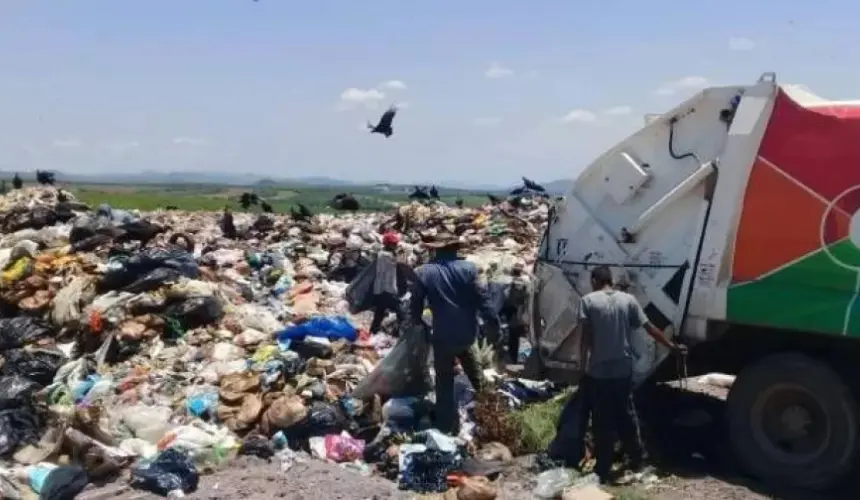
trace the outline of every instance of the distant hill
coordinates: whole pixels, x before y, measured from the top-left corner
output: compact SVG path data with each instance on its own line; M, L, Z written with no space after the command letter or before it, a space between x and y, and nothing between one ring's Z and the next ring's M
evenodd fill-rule
M86 184L127 184L132 185L175 184L204 185L259 186L289 185L293 186L358 188L374 186L381 190L386 189L392 191L411 191L413 184L393 184L377 181L359 183L323 176L312 176L292 178L280 178L249 173L158 171L150 170L137 173L121 173L107 172L96 174L74 174L53 170L59 183L66 182ZM454 181L436 183L440 191L460 193L475 192L482 193L489 192L496 193L508 191L514 187L488 184L471 184ZM558 180L542 184L553 195L566 193L572 185L573 180ZM35 179L35 171L20 171L19 173L25 181ZM11 179L15 172L8 170L0 170L0 179Z

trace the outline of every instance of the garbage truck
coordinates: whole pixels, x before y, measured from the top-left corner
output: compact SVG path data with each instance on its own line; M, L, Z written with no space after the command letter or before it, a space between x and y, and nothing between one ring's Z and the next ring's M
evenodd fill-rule
M685 364L685 377L715 372L737 375L724 407L726 423L735 457L752 476L793 487L821 489L836 486L858 462L860 419L857 402L860 379L860 101L832 101L817 96L804 86L778 84L774 73L766 73L753 85L708 87L666 113L646 117L644 126L583 169L564 197L555 204L537 254L532 336L539 367L568 373L581 372L582 358L576 327L579 298L590 290L590 271L601 264L611 267L616 281L637 297L652 322L691 350ZM680 378L677 361L644 334L634 342L636 383Z

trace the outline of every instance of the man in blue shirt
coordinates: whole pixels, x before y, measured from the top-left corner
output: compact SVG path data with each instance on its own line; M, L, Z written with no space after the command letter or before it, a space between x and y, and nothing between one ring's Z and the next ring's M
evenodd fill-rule
M499 320L491 305L486 289L480 282L478 269L474 264L458 257L459 239L453 235L439 234L434 240L424 245L435 252L430 262L416 269L417 278L412 289L410 311L413 321L420 321L426 301L429 305L432 315L432 337L436 390L436 427L443 432L456 435L460 426L454 394L454 364L457 359L477 392L481 389L481 373L470 348L478 336L478 313L483 317L489 339L496 340L499 334Z

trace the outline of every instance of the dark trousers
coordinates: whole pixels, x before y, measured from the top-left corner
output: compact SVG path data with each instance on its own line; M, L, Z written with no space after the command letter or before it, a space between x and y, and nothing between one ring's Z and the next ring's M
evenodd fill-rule
M481 391L481 376L479 372L478 364L469 346L461 347L456 347L440 345L434 345L433 349L435 376L436 406L436 428L442 432L455 435L459 430L459 416L454 392L455 360L459 360L465 374L468 378L476 392Z
M557 423L556 435L549 447L548 452L551 458L564 461L567 467L578 467L585 455L584 441L592 411L591 399L588 393L590 386L588 377L584 377L580 382L576 392L571 395L564 407Z
M392 311L396 313L398 321L402 320L402 313L398 298L393 294L384 293L376 295L373 299L374 303L374 315L370 327L370 332L375 333L379 330L388 312Z
M592 422L595 444L595 473L603 479L609 475L612 464L616 439L620 437L624 451L634 468L641 465L644 453L637 416L633 400L633 385L630 377L617 379L602 379L590 378L588 393L593 412Z

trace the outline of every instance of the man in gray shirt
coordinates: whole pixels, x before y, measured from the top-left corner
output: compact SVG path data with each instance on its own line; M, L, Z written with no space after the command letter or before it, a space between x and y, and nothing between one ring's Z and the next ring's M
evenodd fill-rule
M599 266L592 271L591 280L594 291L584 296L581 302L580 317L584 330L585 351L589 353L586 371L588 396L593 410L592 420L595 442L596 472L603 482L609 481L616 433L620 438L633 470L638 471L643 466L643 450L638 421L632 395L633 354L631 348L633 335L641 326L657 342L669 348L677 354L684 354L685 348L666 339L662 332L650 322L635 297L614 287L611 271L608 266Z

